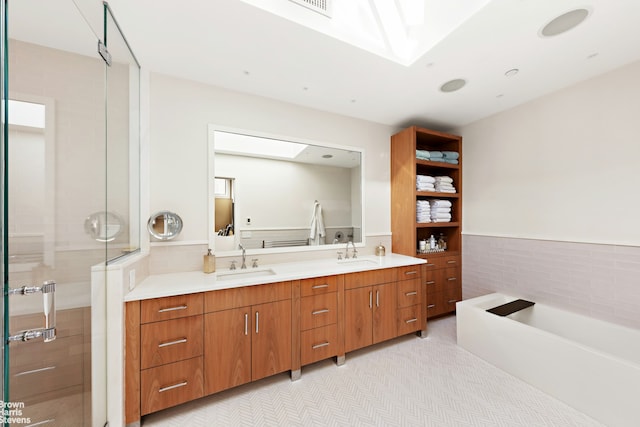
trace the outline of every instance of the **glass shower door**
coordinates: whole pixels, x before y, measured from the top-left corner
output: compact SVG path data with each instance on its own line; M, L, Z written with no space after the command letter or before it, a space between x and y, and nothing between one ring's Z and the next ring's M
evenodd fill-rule
M92 361L97 355L92 353L92 330L101 319L92 318L91 266L105 262L106 244L90 237L85 230L86 217L93 212L105 210L105 65L97 52L98 38L73 1L55 1L21 0L8 2L7 17L8 107L5 198L7 205L5 223L8 256L5 286L8 294L8 344L7 401L13 405L13 424L47 426L92 426Z
M3 119L2 148L2 269L3 273L2 338L4 424L72 427L79 426L103 426L106 421L106 390L103 385L106 369L106 320L104 292L92 290L91 273L93 266L103 265L113 258L130 253L139 247L139 147L139 65L131 62L117 43L123 36L118 32L111 33L118 71L111 71L97 48L114 22L105 3L68 0L1 0L7 19L2 34Z

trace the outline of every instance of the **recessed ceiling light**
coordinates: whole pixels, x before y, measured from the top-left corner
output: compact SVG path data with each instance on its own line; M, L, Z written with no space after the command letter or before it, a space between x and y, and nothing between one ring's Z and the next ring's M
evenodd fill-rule
M574 28L584 21L589 16L589 10L585 9L575 9L559 16L547 23L540 31L540 36L545 37L550 37L558 35Z
M597 57L598 55L597 51L596 53L593 53L587 56L587 59L591 59Z
M356 101L356 99L351 99L350 101L351 103L355 103Z
M243 73L246 75L250 75L250 72L248 70L244 70Z
M303 90L306 91L309 89L309 88L305 86L304 88L303 86Z
M333 157L334 156L330 154L326 154L322 156L322 158L329 159Z
M519 69L515 68L513 69L511 69L505 72L505 76L510 77L514 76L519 73Z
M503 94L499 94L495 97L497 98L501 98L505 95Z
M466 85L466 81L463 79L454 79L445 83L440 87L440 91L447 93L456 91L460 89Z

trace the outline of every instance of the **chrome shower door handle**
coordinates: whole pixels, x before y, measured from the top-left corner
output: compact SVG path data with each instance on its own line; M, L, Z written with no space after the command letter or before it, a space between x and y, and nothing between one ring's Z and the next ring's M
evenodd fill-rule
M13 288L9 290L9 295L28 295L39 292L43 294L43 305L44 327L30 330L21 331L14 335L10 335L7 339L9 341L28 341L40 337L44 338L44 342L50 342L56 339L56 299L55 297L56 285L55 281L46 281L40 286L24 286L20 288Z

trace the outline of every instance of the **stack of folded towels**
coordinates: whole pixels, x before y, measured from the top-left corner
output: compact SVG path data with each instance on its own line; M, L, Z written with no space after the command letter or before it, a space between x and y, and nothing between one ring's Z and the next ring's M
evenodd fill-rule
M416 180L416 187L417 191L430 191L432 192L436 190L434 185L436 181L435 177L423 175L417 175Z
M430 202L426 200L417 200L416 222L421 223L431 222L431 209Z
M420 150L416 150L416 158L423 160L428 160L453 164L459 164L459 153L452 151L436 151Z
M453 185L453 178L446 176L437 176L434 180L435 184L434 187L436 192L456 193L456 189Z
M451 209L452 203L448 200L441 200L437 199L430 201L430 212L431 222L451 222Z

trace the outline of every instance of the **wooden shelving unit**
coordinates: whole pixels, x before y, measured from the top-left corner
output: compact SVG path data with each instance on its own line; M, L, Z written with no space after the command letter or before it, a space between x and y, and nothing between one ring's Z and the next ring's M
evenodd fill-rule
M391 204L392 246L393 252L423 258L428 260L423 276L427 290L427 316L432 317L455 310L455 302L461 298L460 266L461 262L462 186L462 137L455 135L413 126L393 135L391 139ZM416 204L418 200L432 200L441 199L452 201L451 222L416 222ZM416 175L447 176L452 178L456 193L416 191ZM458 164L453 164L417 159L415 150L442 151L454 151L459 153ZM418 253L419 240L428 239L432 235L437 238L442 234L447 240L447 251L426 254Z

